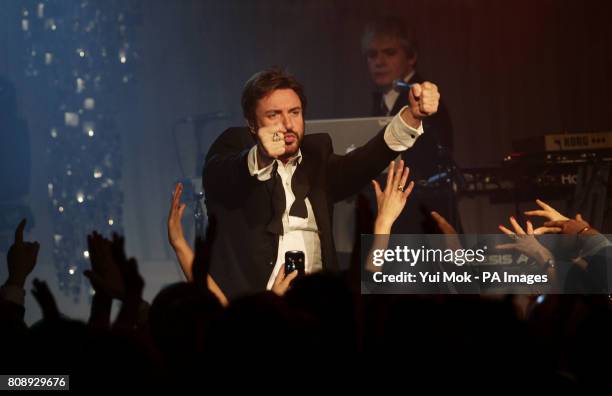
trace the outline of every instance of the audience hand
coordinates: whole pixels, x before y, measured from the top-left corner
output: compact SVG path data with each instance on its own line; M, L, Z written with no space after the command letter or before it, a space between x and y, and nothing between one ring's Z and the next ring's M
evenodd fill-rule
M457 235L457 232L453 226L442 216L438 213L433 210L430 214L436 223L439 229L442 233L446 235L445 240L447 247L454 250L463 249L462 245Z
M577 214L575 219L560 220L554 221L549 221L544 224L544 226L553 229L559 229L558 233L571 235L584 234L590 235L600 233L589 226L591 225L582 218L581 214Z
M514 239L514 243L501 244L496 246L497 249L502 250L514 250L533 258L541 267L549 262L554 258L551 252L536 240L532 223L527 220L527 230L526 232L518 223L514 217L510 217L510 222L514 230L514 232L500 224L499 229L504 233Z
M179 202L183 191L183 187L182 183L177 183L173 194L168 219L167 230L169 242L174 249L187 245L187 242L184 236L181 220L187 204Z
M23 219L16 228L13 245L9 249L7 256L8 271L9 275L6 283L14 285L23 288L28 275L32 272L36 264L38 252L40 246L38 242L24 242L23 237L24 230L26 223L26 219Z
M279 296L283 296L289 288L293 280L298 276L298 270L292 272L287 276L285 276L285 265L283 264L280 268L279 272L276 277L272 289L272 291Z
M193 281L194 277L193 270L194 256L194 252L185 238L181 221L186 205L179 202L183 191L183 186L180 182L176 184L170 207L170 212L168 218L168 225L167 229L169 242L177 257L179 263L187 281Z
M113 238L111 246L113 259L119 270L124 288L123 299L133 299L140 300L144 289L144 281L138 270L137 262L135 258L127 258L125 254L124 242L125 242L124 238L113 233Z
M530 216L537 216L546 218L549 222L552 221L562 221L569 220L568 218L560 213L555 209L546 203L536 198L536 203L542 209L538 210L533 210L524 212L525 215ZM560 232L560 228L548 226L544 225L543 227L539 227L534 230L534 235L539 235L547 233L556 233Z
M386 185L383 192L378 182L373 179L372 182L376 195L378 210L374 228L374 234L390 234L392 225L401 213L414 186L412 180L406 188L406 183L409 176L409 169L404 167L404 160L400 160L396 171L395 169L395 162L392 161L387 176Z
M36 278L33 281L33 288L31 291L33 295L38 303L41 309L45 320L50 320L60 318L60 313L56 301L47 284L45 281L41 281Z
M84 271L84 275L89 279L96 293L101 293L115 299L123 299L125 295L125 287L119 267L113 256L113 242L94 231L92 234L88 235L87 239L90 259L92 269Z

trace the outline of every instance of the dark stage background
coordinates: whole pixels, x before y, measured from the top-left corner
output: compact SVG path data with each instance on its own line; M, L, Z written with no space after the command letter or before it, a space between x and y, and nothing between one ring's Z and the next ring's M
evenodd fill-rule
M129 254L137 256L147 282L146 297L150 298L164 285L180 279L180 271L166 241L165 220L173 184L184 176L199 177L199 156L228 124L241 124L239 101L242 84L252 73L271 65L284 65L304 82L309 100L308 118L332 118L369 115L371 90L360 46L360 35L365 22L377 15L402 15L414 28L421 48L417 70L428 79L437 83L450 112L455 132L455 158L461 167L497 166L510 150L513 139L555 132L612 131L612 34L610 26L611 5L609 1L492 1L488 0L320 1L192 1L130 0L121 4L137 16L127 24L133 33L130 46L138 50L138 61L132 65L130 88L110 94L121 156L122 227L126 235ZM80 299L58 291L56 267L52 266L53 235L48 196L49 163L60 159L48 156L49 123L57 109L49 104L49 95L45 86L26 76L25 40L21 23L23 8L40 2L1 1L0 6L0 75L14 83L19 116L27 121L31 150L30 192L26 199L37 221L29 236L41 241L40 263L34 275L48 280L65 313L82 318L88 310L87 286L82 289ZM490 205L485 197L461 201L466 232L496 232L496 227L513 209L512 205ZM176 121L185 116L223 110L232 117L206 125L181 124L176 130L180 146L175 151L172 130ZM28 323L41 316L32 297L27 296ZM61 13L80 6L84 1L61 1ZM100 0L84 2L102 9L116 3ZM6 270L3 264L0 272L3 281Z

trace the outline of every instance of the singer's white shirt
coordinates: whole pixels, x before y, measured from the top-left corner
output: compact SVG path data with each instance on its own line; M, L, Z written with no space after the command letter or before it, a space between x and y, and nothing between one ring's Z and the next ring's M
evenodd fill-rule
M295 199L291 186L292 178L296 168L302 161L301 150L285 164L278 159L260 170L257 159L257 147L256 145L249 151L247 161L250 174L260 181L268 181L272 176L274 162L277 162L277 171L281 179L285 194L286 207L282 218L283 234L279 236L279 240L276 263L267 284L267 290L271 289L281 267L284 263L285 252L292 250L299 250L305 253L305 273L312 273L322 269L321 249L318 229L311 204L308 198L304 199L307 209L307 218L302 218L289 215L289 211ZM404 151L412 147L419 136L424 133L422 124L416 129L406 124L400 116L401 112L409 106L405 106L391 121L387 126L384 133L384 139L390 149L397 152Z

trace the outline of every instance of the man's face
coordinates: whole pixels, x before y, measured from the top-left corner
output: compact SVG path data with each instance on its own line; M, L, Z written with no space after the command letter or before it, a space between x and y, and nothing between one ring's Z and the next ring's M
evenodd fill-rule
M298 151L304 135L304 125L302 104L300 98L293 89L278 89L258 101L256 109L257 126L260 127L281 124L285 127L286 131L284 136L286 152L281 159L287 159L295 155Z
M372 80L378 88L389 89L392 85L393 81L397 79L402 79L411 72L413 71L416 61L416 56L409 58L397 38L385 36L374 36L370 42L366 50L366 54L369 72Z

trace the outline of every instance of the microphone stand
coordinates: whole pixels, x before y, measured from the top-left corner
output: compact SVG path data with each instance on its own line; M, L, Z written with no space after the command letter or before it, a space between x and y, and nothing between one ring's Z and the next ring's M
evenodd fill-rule
M178 144L177 129L180 125L189 124L196 124L202 126L216 120L228 119L231 116L227 113L218 111L192 116L188 116L177 119L173 124L171 130L175 152L181 175L179 182L183 183L185 201L189 206L193 206L193 218L196 238L204 238L206 226L207 218L206 212L203 203L205 194L204 191L200 191L196 188L197 182L192 178L188 177L182 163Z

